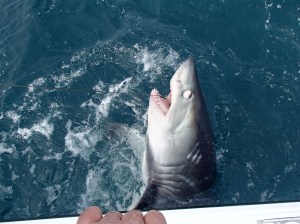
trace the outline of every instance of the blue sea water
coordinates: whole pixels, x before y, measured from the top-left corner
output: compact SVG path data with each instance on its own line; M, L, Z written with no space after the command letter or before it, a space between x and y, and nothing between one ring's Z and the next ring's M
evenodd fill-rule
M141 173L141 161L146 125L146 116L149 94L152 88L158 88L163 95L169 92L169 80L178 66L190 55L194 56L214 132L217 157L218 175L213 190L216 199L214 205L255 203L300 200L300 40L300 0L175 0L169 1L161 0L0 0L0 216L0 220L6 220L56 216L73 215L90 205L97 205L107 210L125 210L139 197L143 188ZM125 129L113 130L116 124Z

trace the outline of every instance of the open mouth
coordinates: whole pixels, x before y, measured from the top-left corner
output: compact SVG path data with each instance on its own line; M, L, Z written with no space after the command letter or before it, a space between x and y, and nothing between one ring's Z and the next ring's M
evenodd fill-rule
M166 115L168 112L171 105L171 91L167 97L165 97L165 98L160 95L157 89L154 89L151 91L150 98L155 104L157 109L163 113L163 115Z

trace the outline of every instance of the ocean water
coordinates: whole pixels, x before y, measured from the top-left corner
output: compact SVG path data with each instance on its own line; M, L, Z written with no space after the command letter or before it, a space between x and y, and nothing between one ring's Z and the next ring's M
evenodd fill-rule
M213 205L223 205L300 200L300 30L300 0L175 0L169 1L161 0L0 0L0 216L0 220L26 219L30 218L73 215L90 205L97 205L107 210L126 210L140 195L143 188L141 173L141 160L146 129L146 117L149 94L152 88L158 88L163 95L169 92L169 80L178 66L190 55L194 56L214 132L217 157L218 175L212 190L216 199Z

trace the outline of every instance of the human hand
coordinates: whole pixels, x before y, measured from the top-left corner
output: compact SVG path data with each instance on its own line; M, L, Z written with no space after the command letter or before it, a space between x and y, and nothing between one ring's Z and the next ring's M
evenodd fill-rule
M91 206L93 207L88 207L80 216L77 222L77 224L167 224L165 219L161 212L157 212L159 211L152 210L148 212L143 216L143 214L139 211L135 210L131 211L129 211L123 215L119 212L109 212L103 216L101 209L95 206Z

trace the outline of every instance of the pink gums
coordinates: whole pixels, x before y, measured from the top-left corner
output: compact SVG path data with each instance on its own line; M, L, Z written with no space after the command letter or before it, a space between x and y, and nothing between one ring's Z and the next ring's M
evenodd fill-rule
M161 96L157 90L155 89L154 88L151 92L150 96L150 100L154 103L155 103L157 109L158 109L165 115L166 115L170 107L171 103L171 93L165 98L161 97Z

